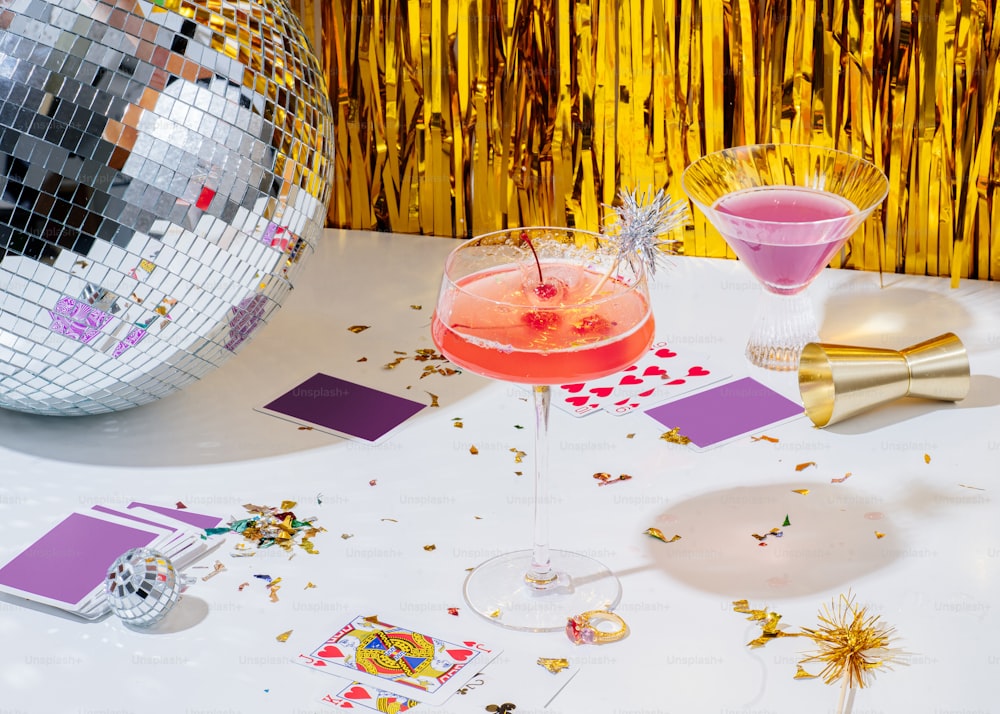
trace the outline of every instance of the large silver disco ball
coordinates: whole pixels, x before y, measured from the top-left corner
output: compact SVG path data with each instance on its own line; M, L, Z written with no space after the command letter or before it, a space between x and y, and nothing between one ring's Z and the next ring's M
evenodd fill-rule
M265 323L289 292L294 274L321 235L333 177L332 113L323 75L297 17L281 0L3 0L0 4L0 407L35 413L70 415L108 412L147 403L181 388L223 363Z

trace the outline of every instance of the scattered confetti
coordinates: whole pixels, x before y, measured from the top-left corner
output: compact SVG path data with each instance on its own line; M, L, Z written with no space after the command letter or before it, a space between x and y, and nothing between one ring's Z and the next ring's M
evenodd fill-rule
M635 437L635 433L630 433L626 435L626 439L632 439Z
M772 536L779 538L783 537L783 532L778 528L776 527L771 529L771 530L764 534L759 534L755 533L751 534L753 538L757 539L759 541L764 541L767 537Z
M454 429L455 428L459 429L464 428L464 423L462 419L460 418L453 418L452 420Z
M363 332L371 327L367 325L354 325L347 328L350 332L357 334Z
M432 544L427 544L429 545L424 545L423 548L426 551L432 551L436 550L436 545Z
M222 572L226 570L226 566L222 562L217 560L213 567L213 571L209 573L202 577L202 581L206 581Z
M569 667L569 663L567 659L563 658L549 658L539 657L536 663L541 666L551 673L555 674Z
M459 608L457 607L448 607L447 610L448 614L452 616L458 616L459 614Z
M279 577L270 582L267 586L269 591L269 598L271 602L278 602L279 600L277 593L277 591L282 587L278 584L281 582L281 578Z
M405 361L406 357L397 357L393 362L387 363L383 365L383 369L390 370L394 369L396 367L404 361Z
M294 630L288 630L276 636L276 640L283 643L288 641L289 638L293 631Z
M877 539L881 539L885 537L886 534L877 530L874 532Z
M969 485L963 484L958 484L960 487L973 490L981 491L985 491L986 489Z
M439 400L439 396L430 392L426 392L431 398L431 402L429 406L432 407L440 407Z
M810 489L806 488L804 489L795 489L791 492L796 493L800 495L807 495L810 493Z
M593 478L599 480L597 481L605 482L611 479L611 474L604 472L598 472L593 475Z
M410 308L414 310L420 310L422 309L422 305L416 304L412 304L411 303Z
M182 502L177 500L176 504L176 508L179 509L187 509L187 506Z
M356 362L362 363L363 362L367 362L368 360L368 358L364 356L356 360Z
M782 527L787 527L791 525L790 520L788 515L786 514L785 518L782 524Z
M759 436L752 436L751 438L752 442L765 441L771 443L779 443L779 439L765 435Z
M307 431L314 430L314 428L310 426L299 426L298 425L297 430L303 431Z
M273 578L267 574L256 574L252 577L263 580L268 583L272 582Z
M502 613L500 609L496 609L487 613L489 617L495 619L499 619L502 615Z
M515 448L508 449L514 454L514 459L515 463L523 463L523 458L526 456L526 452L519 450Z
M679 433L679 427L675 427L663 433L659 438L670 443L685 445L690 443L690 438Z
M926 464L929 464L931 461L931 457L929 454L925 453L924 456L924 460Z
M340 537L342 538L340 539L346 540L354 537L354 534L348 533L342 533Z
M732 601L733 611L748 615L747 619L753 621L761 623L761 635L747 643L752 648L762 647L773 639L789 636L798 636L794 633L789 633L779 629L778 624L782 616L775 612L770 612L766 609L750 609L747 599Z
M305 585L304 589L309 589L316 588L316 586L315 584L311 582L307 582L306 587Z
M815 467L817 462L811 461L797 464L795 468L796 472L800 472L809 467Z
M387 522L398 523L398 519L390 518L387 517L379 519L383 522Z
M371 479L369 482L369 486L375 487L373 486L377 485L377 479Z
M794 676L794 679L814 679L818 676L811 674L804 669L801 664L797 664L797 670Z
M831 483L838 483L836 484L842 483L852 476L852 472L847 472L843 477L837 478L831 478Z
M612 479L604 479L597 485L601 486L605 486L613 483L630 480L632 479L632 476L628 474L621 474L618 478Z
M249 586L251 584L248 582L242 582L238 587L238 591L242 592L245 588Z
M318 505L322 505L322 499L323 495L324 494L320 493L316 495L316 501Z
M522 476L523 474L523 472L521 471L516 471L513 473L517 476Z
M268 548L276 545L288 551L298 544L311 554L318 553L308 540L326 529L314 526L310 519L300 519L290 510L298 504L294 501L285 500L279 508L249 504L243 506L252 517L231 520L226 526L206 529L207 536L231 532L241 534L246 541L254 543L258 549Z
M514 427L515 429L522 430L525 428L523 425L515 424Z
M469 450L470 454L474 455L478 455L479 451L477 447L475 445L471 445Z
M654 527L650 527L645 530L644 533L665 543L672 543L681 539L681 536L676 534L668 539L661 530Z

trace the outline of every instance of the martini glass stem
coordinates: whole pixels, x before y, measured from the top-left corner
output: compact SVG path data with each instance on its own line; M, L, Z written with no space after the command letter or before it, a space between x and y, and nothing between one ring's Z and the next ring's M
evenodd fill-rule
M556 585L558 576L551 566L549 543L548 500L548 426L551 392L547 385L533 386L533 398L536 418L534 460L534 483L533 544L531 564L524 577L526 584L536 590L544 590Z
M757 312L746 348L746 355L751 364L771 370L797 370L802 348L808 343L818 341L818 330L812 304L805 290L792 294L778 294L765 289L759 300Z

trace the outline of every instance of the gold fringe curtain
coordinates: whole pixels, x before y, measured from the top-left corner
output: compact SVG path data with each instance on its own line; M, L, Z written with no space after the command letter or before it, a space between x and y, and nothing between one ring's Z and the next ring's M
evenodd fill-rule
M328 219L335 226L464 237L512 225L551 224L599 228L620 187L661 187L680 199L680 174L698 156L728 146L766 141L811 143L836 147L875 161L889 176L891 189L883 209L865 224L836 263L844 267L959 277L1000 278L1000 116L1000 3L991 0L439 0L297 0L300 12L319 17L319 43L336 113L336 182ZM685 254L702 256L731 256L721 238L698 216L682 234Z

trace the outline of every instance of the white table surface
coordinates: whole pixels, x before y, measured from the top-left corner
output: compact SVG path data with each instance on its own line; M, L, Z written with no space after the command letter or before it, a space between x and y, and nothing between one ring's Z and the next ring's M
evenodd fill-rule
M439 238L330 231L281 311L239 355L186 391L133 411L97 417L55 418L0 412L0 561L6 561L67 513L99 503L119 507L135 500L242 518L246 502L275 506L287 498L328 530L314 539L319 555L268 550L252 558L229 558L229 542L197 565L223 560L228 570L192 586L159 634L131 632L113 617L89 624L4 597L0 602L0 712L140 713L334 712L318 700L336 687L332 678L289 663L355 615L370 615L435 634L493 642L504 651L468 692L429 712L483 712L489 704L514 703L518 714L547 712L764 714L835 711L838 687L792 679L808 641L785 637L757 650L745 646L760 628L731 609L736 598L779 612L789 629L816 626L819 607L848 590L895 629L909 663L885 672L853 699L853 713L1000 712L1000 478L1000 285L969 280L952 290L944 279L886 275L827 269L812 287L824 341L899 348L950 330L968 347L973 376L970 396L958 405L904 400L820 431L804 417L763 431L779 443L743 439L702 453L658 439L664 428L642 413L574 417L552 410L552 545L597 556L620 575L625 592L619 609L632 631L621 643L576 648L561 633L508 632L465 608L461 592L466 569L497 553L530 546L531 407L523 390L468 374L419 378L425 363L406 360L393 370L382 369L398 355L432 346L428 327L445 254L457 243ZM717 371L751 376L797 400L796 376L748 367L741 353L758 288L736 261L677 258L658 272L652 290L660 340L704 356ZM253 410L318 370L425 402L438 394L440 407L425 409L380 447L351 442L259 413ZM565 681L534 664L538 657L568 657L579 675ZM764 549L750 535L776 526L787 512L793 525ZM259 573L283 578L278 602L270 602ZM630 481L597 488L596 471L631 474ZM652 525L683 539L667 545L643 534ZM523 464L515 464L511 448L529 452Z

